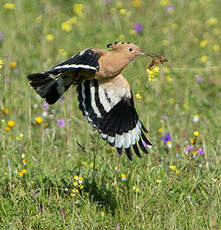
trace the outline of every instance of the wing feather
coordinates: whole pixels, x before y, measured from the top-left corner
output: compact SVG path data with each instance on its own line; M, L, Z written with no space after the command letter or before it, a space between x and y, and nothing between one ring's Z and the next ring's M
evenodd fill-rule
M107 87L100 83L96 80L88 80L82 82L78 84L77 89L78 94L79 106L87 120L101 133L103 139L107 140L111 146L115 145L119 154L121 154L123 149L125 149L126 154L129 160L132 160L131 146L138 157L142 157L141 156L139 148L145 153L149 153L148 152L143 142L144 142L148 145L152 144L144 134L147 130L139 119L138 115L134 106L134 103L132 93L129 88L123 89L125 92L125 94L119 93L118 89L113 87L111 90Z

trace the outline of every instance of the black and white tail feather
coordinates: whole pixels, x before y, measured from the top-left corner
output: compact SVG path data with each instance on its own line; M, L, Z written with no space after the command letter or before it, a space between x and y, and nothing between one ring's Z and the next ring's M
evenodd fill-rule
M95 74L98 69L99 71L99 63L98 65L99 54L93 52L92 49L88 48L80 52L66 61L42 73L37 73L28 75L27 77L30 82L30 84L41 97L46 99L46 102L50 104L54 104L72 84L74 85L78 84L79 80L78 81L78 76L82 75Z
M78 98L79 102L79 107L85 117L92 126L100 132L103 139L107 140L110 145L113 146L115 145L119 154L121 154L123 149L125 149L128 158L132 160L131 146L132 146L137 156L141 158L140 149L145 153L149 153L148 152L145 146L145 143L150 146L152 145L151 143L145 135L144 132L148 132L140 120L134 106L134 103L131 91L127 88L122 88L120 94L113 89L107 88L103 85L99 84L97 80L88 80L84 81L77 85Z

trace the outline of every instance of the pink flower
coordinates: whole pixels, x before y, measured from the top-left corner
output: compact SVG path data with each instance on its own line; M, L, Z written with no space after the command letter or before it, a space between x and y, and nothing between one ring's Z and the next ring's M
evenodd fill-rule
M204 153L204 152L203 148L199 148L197 151L198 155L203 155Z
M42 106L41 104L42 110L47 111L49 108L49 104L47 102L43 102Z
M57 120L57 125L62 128L66 127L65 126L65 121L63 120Z

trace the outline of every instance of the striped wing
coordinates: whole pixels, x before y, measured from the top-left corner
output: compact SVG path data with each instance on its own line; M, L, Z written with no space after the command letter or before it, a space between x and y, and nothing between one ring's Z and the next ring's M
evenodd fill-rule
M132 160L131 146L132 146L137 156L141 158L140 149L144 152L148 153L145 147L145 142L147 145L151 145L151 143L143 133L147 131L140 120L134 106L133 97L130 89L126 88L122 88L118 89L113 87L106 87L102 84L101 84L96 80L88 80L84 81L77 86L78 97L79 103L79 107L85 117L92 126L98 130L101 134L103 139L107 140L110 145L113 146L115 145L117 149L119 154L121 154L123 149L125 149L128 158Z
M80 52L74 56L64 62L60 64L55 66L47 71L46 72L46 73L56 75L65 71L75 71L80 69L82 70L95 72L99 70L99 67L98 60L100 56L99 54L92 51L93 50L89 48Z

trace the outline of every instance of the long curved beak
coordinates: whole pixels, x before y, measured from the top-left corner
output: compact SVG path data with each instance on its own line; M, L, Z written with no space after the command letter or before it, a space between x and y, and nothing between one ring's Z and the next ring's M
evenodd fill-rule
M149 52L144 52L144 55L151 56L149 57L155 58L159 57L159 56Z
M153 58L156 58L160 56L154 54L150 52L148 52L138 51L137 55L145 55L149 56Z

